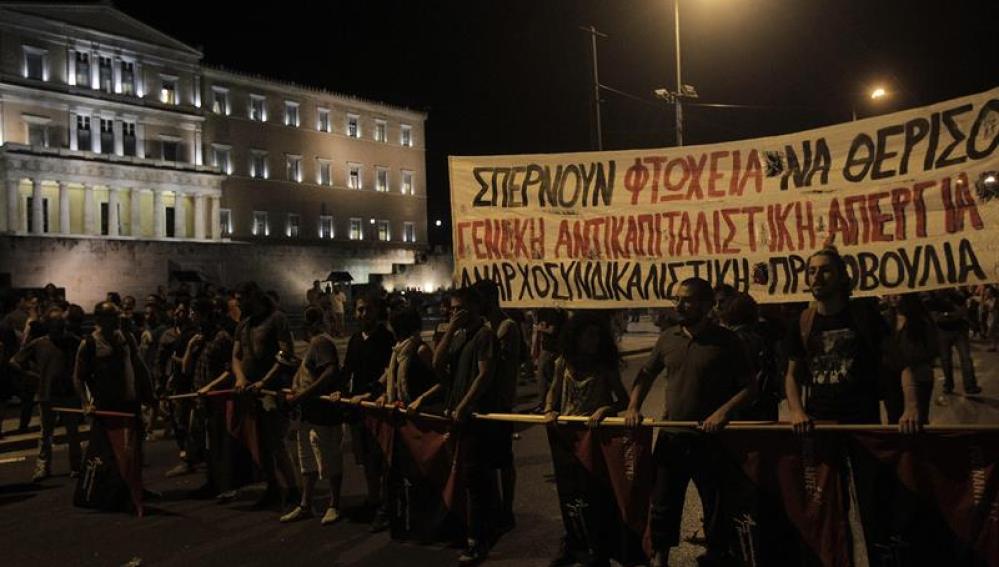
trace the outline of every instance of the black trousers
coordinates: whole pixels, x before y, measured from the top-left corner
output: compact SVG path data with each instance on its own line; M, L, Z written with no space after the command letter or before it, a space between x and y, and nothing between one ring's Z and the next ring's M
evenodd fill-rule
M706 436L699 434L662 431L658 437L653 455L656 471L652 500L650 522L652 546L655 551L665 551L678 545L686 492L690 481L694 482L701 499L704 515L704 527L708 550L725 550L725 539L721 528L720 453Z

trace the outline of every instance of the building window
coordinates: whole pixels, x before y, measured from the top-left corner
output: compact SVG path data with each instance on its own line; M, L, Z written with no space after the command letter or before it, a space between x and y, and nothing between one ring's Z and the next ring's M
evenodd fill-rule
M43 222L42 231L44 233L49 233L49 213L48 204L49 200L46 198L42 198L42 218ZM29 233L34 232L34 222L32 210L33 208L33 198L29 196L27 200L26 208L27 212L27 229Z
M387 123L383 120L375 120L375 130L374 137L376 142L381 142L383 143L387 141Z
M363 240L363 233L362 222L360 218L351 218L349 226L349 240Z
M302 157L298 156L288 155L287 158L286 165L287 179L291 181L302 182Z
M250 171L250 176L255 178L264 179L268 179L267 153L259 150L251 150Z
M255 236L269 236L269 229L268 216L267 212L257 211L253 211L253 221L252 234Z
M379 220L377 223L377 237L379 241L389 241L391 237L390 232L390 224L388 220Z
M169 238L175 237L175 213L176 215L175 207L171 206L165 206L165 236Z
M412 126L403 124L400 128L400 142L402 146L409 147L413 147Z
M323 239L333 239L333 217L329 215L321 215L319 222L319 237Z
M137 156L137 149L136 126L134 122L122 122L123 148L123 154L126 156Z
M414 194L413 177L413 172L404 170L401 173L401 193L410 195Z
M346 124L347 136L355 138L361 138L361 131L359 119L359 116L355 114L348 114L347 117L347 126Z
M177 91L177 86L178 80L176 77L161 75L160 80L161 84L160 93L160 103L175 105L178 104Z
M109 210L109 202L104 202L100 204L101 212L101 235L110 235L109 227L110 225ZM122 227L121 204L117 203L117 210L118 214L117 219L117 230L116 234L122 235ZM173 236L173 209L170 207L170 214L168 214L169 222L168 236ZM48 223L46 218L46 226L45 231L48 232Z
M219 217L221 237L228 238L233 234L233 227L231 211L230 209L220 209L219 211L220 219Z
M321 132L332 132L331 119L330 110L325 108L319 108L317 112L317 130Z
M108 93L112 93L114 89L112 58L105 56L99 56L99 73L100 89Z
M212 87L212 112L216 114L223 114L227 116L231 114L231 108L229 100L229 90L221 87Z
M287 126L298 127L300 124L299 107L299 103L290 101L285 101L285 113L284 124Z
M28 138L28 144L32 146L49 147L49 130L48 126L50 119L43 117L28 116L25 114L24 119L26 123Z
M231 155L232 151L230 146L217 144L212 145L213 166L217 167L222 172L226 174L232 174L232 164Z
M102 119L100 121L100 152L106 154L114 154L114 121L111 119Z
M24 59L23 62L23 74L25 78L44 81L48 81L47 56L47 51L43 49L27 46L23 46Z
M299 235L300 222L300 218L298 214L288 214L286 231L286 235L291 238L297 238Z
M383 167L376 167L376 190L380 192L386 192L389 190L388 177L388 169Z
M317 180L320 185L327 186L332 186L331 162L327 160L318 160L318 178Z
M250 96L249 119L256 121L264 122L267 120L266 105L266 99L264 96L251 94Z
M412 222L404 222L404 226L403 241L412 243L416 242L415 233L415 224Z
M136 79L135 72L135 63L128 61L121 61L121 93L130 96L135 94L135 83Z
M362 189L362 183L361 166L358 164L348 164L348 188L353 189Z
M91 86L90 56L89 53L77 51L75 54L76 85L81 86Z
M178 161L179 151L179 142L175 140L164 139L161 141L162 153L161 159L165 161L175 162Z
M89 116L77 115L77 149L80 150L89 151L92 149L91 142L91 132L90 128L91 120Z

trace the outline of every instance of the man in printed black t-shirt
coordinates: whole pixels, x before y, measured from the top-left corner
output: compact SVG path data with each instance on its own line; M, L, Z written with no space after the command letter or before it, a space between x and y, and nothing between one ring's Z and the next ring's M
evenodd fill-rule
M787 337L789 364L784 383L794 429L800 433L811 429L813 419L858 424L875 424L880 422L878 382L881 343L886 333L885 325L875 306L866 300L850 300L850 283L845 264L836 249L826 248L812 255L808 263L806 278L816 302L791 323ZM803 404L800 380L808 389L807 403Z

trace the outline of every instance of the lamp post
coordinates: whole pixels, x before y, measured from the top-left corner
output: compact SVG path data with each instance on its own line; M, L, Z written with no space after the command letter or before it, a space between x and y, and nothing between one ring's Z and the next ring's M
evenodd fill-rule
M887 98L889 94L884 87L879 86L872 89L867 96L872 101L878 101ZM852 121L858 120L856 106L856 102L855 100L851 102L851 107Z

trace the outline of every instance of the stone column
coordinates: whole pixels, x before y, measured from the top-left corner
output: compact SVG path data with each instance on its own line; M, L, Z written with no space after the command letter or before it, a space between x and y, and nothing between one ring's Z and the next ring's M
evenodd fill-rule
M69 125L70 137L69 142L70 146L70 150L79 150L78 146L77 123L77 113L71 111L69 114Z
M19 180L7 180L5 184L6 188L7 224L7 230L12 233L20 232L20 217L18 208L19 202L19 197L18 192L19 184Z
M175 238L187 238L186 227L185 194L179 191L175 191L174 214L174 234Z
M142 237L141 211L141 201L142 191L138 188L133 187L130 191L130 236L134 238L138 238Z
M98 52L94 51L90 55L91 88L94 90L99 90L101 86L99 76L99 63L100 57Z
M70 208L69 189L67 182L59 181L59 230L60 234L67 235L71 234Z
M116 118L113 123L114 149L114 154L118 156L124 156L123 135L123 127L121 119Z
M153 230L155 238L165 238L165 206L163 202L163 198L162 191L158 189L154 189L153 196Z
M205 207L206 203L205 196L201 194L195 195L194 210L194 238L198 240L205 240Z
M68 70L67 83L70 85L76 85L76 50L71 48L70 47L67 51Z
M95 153L101 153L101 116L98 114L91 114L90 121L90 128L91 148L88 149ZM82 148L86 150L88 148Z
M137 121L135 126L136 146L136 157L141 158L145 158L145 152L144 143L145 139L144 132L144 126Z
M94 189L92 185L84 185L84 234L91 235L97 234L96 216L97 217L94 193Z
M116 187L109 187L108 216L108 237L115 237L120 236L119 225L119 200L120 188Z
M216 240L221 240L220 205L220 198L217 196L210 197L211 205L210 209L211 239Z
M38 177L32 180L33 187L32 194L32 205L30 213L32 216L32 234L42 234L44 231L44 216L43 205L42 182Z

